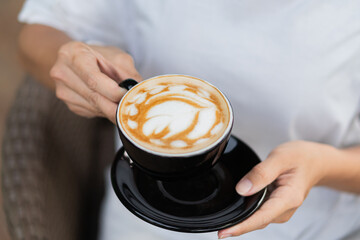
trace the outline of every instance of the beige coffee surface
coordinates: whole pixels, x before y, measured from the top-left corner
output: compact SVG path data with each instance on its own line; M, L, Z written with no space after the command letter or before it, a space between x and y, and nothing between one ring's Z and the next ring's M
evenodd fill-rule
M210 145L220 138L224 133L229 124L230 112L227 101L218 89L204 81L196 78L180 75L170 75L166 76L162 76L147 80L136 85L124 98L121 103L119 114L120 123L123 129L130 138L138 144L148 149L153 151L172 154L193 152L204 148Z

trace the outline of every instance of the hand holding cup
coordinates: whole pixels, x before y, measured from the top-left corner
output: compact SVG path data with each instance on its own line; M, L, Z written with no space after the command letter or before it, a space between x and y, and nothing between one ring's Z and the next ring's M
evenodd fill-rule
M79 115L90 118L98 116L107 118L115 124L115 114L118 103L126 91L118 87L118 83L127 78L133 78L140 81L141 77L134 67L134 63L132 57L119 49L114 47L88 45L81 42L72 41L62 46L58 53L57 61L50 71L50 75L55 82L56 86L56 94L58 98L64 101L70 110Z

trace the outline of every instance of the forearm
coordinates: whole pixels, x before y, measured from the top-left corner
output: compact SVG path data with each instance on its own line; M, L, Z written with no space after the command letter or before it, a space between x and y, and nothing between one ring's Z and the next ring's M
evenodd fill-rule
M50 89L54 89L55 85L53 81L50 77L49 72L51 68L54 64L56 60L58 51L61 46L67 42L72 40L63 32L53 28L47 26L34 24L35 25L25 25L22 29L19 36L19 55L20 61L25 70Z
M329 148L329 151L325 154L324 159L324 172L325 170L324 178L318 184L341 190L356 193L360 193L360 146L351 147L351 148L341 149Z

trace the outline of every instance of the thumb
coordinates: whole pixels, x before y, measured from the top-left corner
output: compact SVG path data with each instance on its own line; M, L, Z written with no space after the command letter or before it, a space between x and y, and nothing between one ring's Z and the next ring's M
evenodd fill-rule
M239 181L236 186L236 190L240 195L247 196L254 194L273 182L282 172L282 164L274 159L269 158L258 164Z

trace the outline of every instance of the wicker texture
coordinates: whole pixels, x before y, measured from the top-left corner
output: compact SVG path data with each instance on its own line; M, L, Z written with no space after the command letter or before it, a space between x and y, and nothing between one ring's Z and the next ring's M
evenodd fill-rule
M64 103L58 100L53 93L32 79L27 78L19 89L14 103L8 115L5 133L3 140L2 186L4 202L4 207L10 233L13 240L28 239L59 239L63 240L82 239L96 239L98 214L100 202L103 194L103 169L113 158L113 126L108 121L101 119L87 119L77 116L69 111Z

